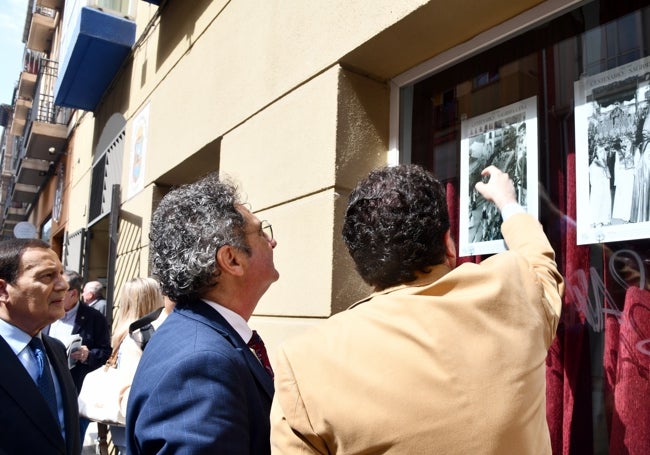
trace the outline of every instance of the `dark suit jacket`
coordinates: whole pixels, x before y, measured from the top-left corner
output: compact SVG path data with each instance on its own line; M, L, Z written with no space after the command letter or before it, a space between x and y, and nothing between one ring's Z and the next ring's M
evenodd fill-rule
M101 313L106 317L106 306L107 304L105 299L99 299L92 303L92 307L89 303L85 305L88 306L94 309L95 309Z
M156 332L144 351L131 387L126 417L128 454L220 454L235 455L242 454L261 455L270 454L270 407L274 390L273 381L241 338L219 313L201 301L193 301L189 307L176 308Z
M82 344L86 345L90 351L87 362L85 363L78 362L70 371L74 382L78 392L80 391L85 376L90 372L105 364L112 352L109 328L106 318L97 310L82 303L80 303L78 308L72 333L79 334L82 338Z
M65 348L58 340L43 334L43 341L50 361L56 373L61 389L64 411L66 440L63 439L57 422L33 380L4 339L0 336L0 454L58 454L77 455L81 452L76 390L68 369Z

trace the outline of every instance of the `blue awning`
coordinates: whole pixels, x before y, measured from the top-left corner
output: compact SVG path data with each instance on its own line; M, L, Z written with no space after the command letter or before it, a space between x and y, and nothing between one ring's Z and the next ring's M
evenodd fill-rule
M65 32L71 35L64 38L59 68L59 73L55 88L55 105L70 107L90 111L94 110L135 42L136 25L134 21L85 6L78 9L79 13L69 21L73 25Z

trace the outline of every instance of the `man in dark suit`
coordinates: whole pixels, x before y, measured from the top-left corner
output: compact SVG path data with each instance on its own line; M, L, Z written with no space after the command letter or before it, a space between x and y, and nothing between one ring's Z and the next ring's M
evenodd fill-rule
M20 453L79 454L81 450L78 419L77 393L68 369L65 347L57 340L41 333L42 328L61 317L64 312L63 301L68 285L62 275L63 267L55 252L45 242L35 239L13 239L0 242L0 410L0 453L15 454Z
M90 372L105 364L112 351L111 347L110 332L107 321L101 312L87 305L80 304L80 300L82 280L78 273L67 269L63 275L69 285L69 289L64 299L64 305L65 313L63 317L49 326L47 333L65 343L71 336L76 335L80 336L82 340L81 346L70 355L71 359L76 362L70 371L78 391L80 391L85 376Z
M175 310L158 329L145 349L133 381L126 414L127 445L129 454L176 453L249 454L261 455L270 454L270 432L269 415L273 392L272 370L260 339L247 323L260 298L279 276L273 262L273 250L276 244L269 224L256 218L240 201L235 187L211 175L195 183L173 190L164 197L153 216L150 233L153 273L159 279L163 293L177 304Z
M111 346L110 331L107 321L103 314L93 307L81 303L82 278L76 271L66 270L63 275L69 286L69 290L64 298L64 305L65 313L63 317L52 324L44 330L47 334L60 340L67 346L71 337L76 335L81 337L81 345L69 355L74 364L70 371L78 393L80 392L85 376L90 372L105 364L112 352ZM90 421L81 416L80 421L80 435L82 442Z

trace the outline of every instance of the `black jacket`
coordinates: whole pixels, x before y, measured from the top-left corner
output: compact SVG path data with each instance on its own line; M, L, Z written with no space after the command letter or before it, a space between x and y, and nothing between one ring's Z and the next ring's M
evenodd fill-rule
M84 379L87 374L105 364L112 352L109 327L106 318L97 310L81 302L77 311L77 313L72 333L81 335L83 345L87 346L90 351L86 363L79 362L70 370L73 380L78 392L80 391Z
M56 374L61 390L63 403L66 440L63 439L57 423L48 406L31 377L5 340L0 336L0 454L53 454L78 455L82 451L79 430L79 422L76 390L68 369L66 353L63 344L57 340L44 334L42 336L49 360Z

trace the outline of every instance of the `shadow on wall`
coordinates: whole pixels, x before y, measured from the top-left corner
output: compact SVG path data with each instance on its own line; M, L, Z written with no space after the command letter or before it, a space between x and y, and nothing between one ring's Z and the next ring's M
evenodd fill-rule
M178 2L173 1L165 3L165 10L161 13L159 39L156 66L157 71L161 68L167 59L181 42L185 38L192 46L192 38L195 38L195 25L212 0L195 0L191 2Z

